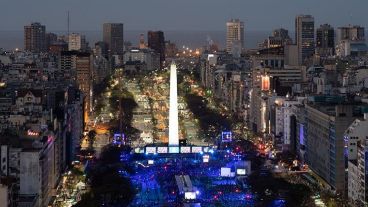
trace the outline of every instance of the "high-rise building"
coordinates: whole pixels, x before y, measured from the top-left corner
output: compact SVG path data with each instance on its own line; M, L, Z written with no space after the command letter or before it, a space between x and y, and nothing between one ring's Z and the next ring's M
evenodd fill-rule
M368 48L365 41L365 34L364 32L365 28L360 26L354 26L348 25L350 26L343 27L339 27L337 30L337 34L336 55L340 57L351 56L359 56L367 54L368 50Z
M342 41L348 40L353 41L364 41L365 39L365 34L364 32L365 28L360 26L354 26L348 25L350 26L340 27L337 30L337 39L339 44Z
M90 53L86 52L70 51L61 51L60 61L59 65L60 69L66 78L70 78L76 80L80 90L83 92L83 96L85 97L84 102L84 117L85 123L88 119L88 114L92 108L92 68L91 57Z
M107 44L110 56L111 55L123 55L124 49L124 28L122 23L104 23L103 26L103 41Z
M334 53L335 41L334 42L335 35L334 28L332 27L328 24L323 24L317 29L316 34L316 47L317 51L316 52L320 55L326 55L326 56L335 54Z
M86 41L85 36L80 34L74 33L70 34L69 33L68 42L68 50L71 51L75 50L78 51L85 51L87 49L87 45Z
M314 54L314 18L310 15L300 15L296 17L295 22L295 38L298 49L298 60L299 64L303 64L303 62Z
M45 35L46 31L46 27L36 22L37 23L32 23L29 25L24 26L24 50L37 53L40 52L45 52L46 50L46 37Z
M165 42L164 33L161 31L148 31L148 47L156 51L156 52L160 54L160 64L162 68L165 60Z
M241 51L244 47L244 23L238 19L232 19L226 23L227 28L226 45L226 51L229 53L241 52Z

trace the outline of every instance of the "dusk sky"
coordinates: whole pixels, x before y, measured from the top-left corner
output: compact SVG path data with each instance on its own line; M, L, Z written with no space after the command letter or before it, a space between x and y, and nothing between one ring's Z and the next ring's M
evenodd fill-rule
M1 0L0 13L0 31L15 30L23 30L23 26L31 22L38 21L47 26L47 31L57 31L66 30L66 12L70 10L71 20L71 30L101 30L103 22L124 22L126 30L147 30L151 29L172 30L225 30L225 22L231 18L239 18L245 22L246 30L271 30L278 27L284 27L292 30L294 26L294 17L298 14L312 14L315 18L317 26L323 23L329 23L336 27L351 23L367 27L368 21L368 0L62 0L58 1L50 0Z

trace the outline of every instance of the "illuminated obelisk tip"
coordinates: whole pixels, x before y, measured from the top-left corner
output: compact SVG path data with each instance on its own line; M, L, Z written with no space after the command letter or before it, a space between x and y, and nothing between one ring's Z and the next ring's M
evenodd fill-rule
M178 111L177 90L177 71L176 64L173 62L170 67L170 88L169 117L169 146L178 146L179 144L179 140L178 119Z

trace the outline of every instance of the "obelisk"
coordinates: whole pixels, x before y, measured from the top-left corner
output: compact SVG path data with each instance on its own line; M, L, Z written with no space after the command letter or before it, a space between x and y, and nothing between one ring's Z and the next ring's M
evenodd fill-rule
M176 65L173 61L170 67L170 86L169 115L169 146L178 146L179 144L179 131L178 112L177 83L177 70Z

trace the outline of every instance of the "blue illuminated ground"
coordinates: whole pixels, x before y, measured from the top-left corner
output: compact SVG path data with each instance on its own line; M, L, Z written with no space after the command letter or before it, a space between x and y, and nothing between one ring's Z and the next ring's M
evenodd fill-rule
M252 193L251 189L247 184L246 177L220 177L220 168L229 165L236 159L240 159L229 151L217 151L214 153L209 153L210 157L209 163L203 163L203 154L199 154L183 155L179 154L166 156L154 154L148 155L142 155L139 159L130 160L131 163L134 163L135 170L135 174L130 176L131 180L137 191L137 194L130 206L158 206L184 206L184 204L191 206L225 206L232 207L257 206L257 195ZM175 180L175 175L189 175L196 190L197 197L196 200L185 200L183 195L180 195ZM284 200L274 200L270 206L281 207L286 206ZM155 164L149 165L147 160L153 160Z

